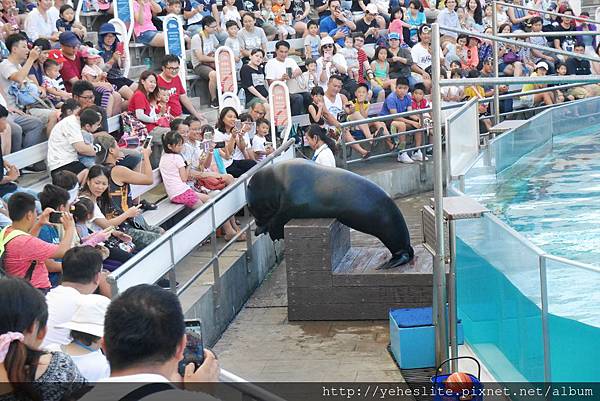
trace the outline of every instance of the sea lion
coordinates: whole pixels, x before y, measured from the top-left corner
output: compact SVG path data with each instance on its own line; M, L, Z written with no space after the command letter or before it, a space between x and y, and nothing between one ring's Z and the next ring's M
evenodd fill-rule
M284 239L284 225L293 218L335 218L348 227L378 237L392 254L392 258L379 268L385 269L396 267L410 262L414 256L414 251L410 244L410 235L403 216L394 202L384 190L369 180L347 170L322 166L304 159L293 159L260 169L249 181L247 189L247 200L249 209L256 221L256 236L268 232L273 240Z

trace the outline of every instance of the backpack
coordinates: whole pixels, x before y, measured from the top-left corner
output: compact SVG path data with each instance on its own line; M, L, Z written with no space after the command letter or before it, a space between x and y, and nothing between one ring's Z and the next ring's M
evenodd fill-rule
M5 248L8 242L17 237L23 235L30 235L22 231L14 229L7 234L6 233L9 227L5 227L0 233L0 278L9 277L4 268ZM37 260L33 260L30 265L24 277L23 278L27 281L31 281L32 275L35 268L37 264Z

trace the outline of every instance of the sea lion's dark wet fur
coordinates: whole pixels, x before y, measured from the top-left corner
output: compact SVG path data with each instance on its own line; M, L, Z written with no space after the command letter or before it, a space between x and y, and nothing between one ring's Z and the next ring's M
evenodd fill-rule
M249 210L255 218L257 227L256 234L269 233L273 240L284 239L284 225L293 218L335 218L350 228L372 235L380 239L392 254L392 259L379 268L393 268L410 262L414 256L414 251L410 244L410 235L402 214L392 199L378 186L369 180L346 170L321 166L313 162L300 159L294 159L263 168L252 177L247 187L247 198Z

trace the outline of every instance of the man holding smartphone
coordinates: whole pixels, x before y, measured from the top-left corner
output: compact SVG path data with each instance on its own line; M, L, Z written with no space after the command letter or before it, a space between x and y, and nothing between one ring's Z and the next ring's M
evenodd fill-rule
M284 81L288 86L293 88L295 83L295 79L300 76L302 72L295 60L288 57L290 46L287 41L278 41L275 45L276 53L276 57L271 59L266 63L265 70L265 75L269 85L274 81ZM305 112L304 99L306 95L309 99L311 97L307 92L304 93L290 93L290 105L292 115L300 115Z
M204 361L197 369L193 363L186 364L183 378L178 371L179 362L183 360L187 342L185 322L180 302L175 294L158 286L142 284L129 288L111 303L105 316L104 333L102 347L109 362L111 370L111 377L100 383L122 383L122 385L98 386L87 394L82 400L89 401L95 400L144 399L201 400L215 400L210 395L197 393L206 390L207 384L200 384L218 381L219 365L212 351L204 349ZM195 391L191 393L184 390Z

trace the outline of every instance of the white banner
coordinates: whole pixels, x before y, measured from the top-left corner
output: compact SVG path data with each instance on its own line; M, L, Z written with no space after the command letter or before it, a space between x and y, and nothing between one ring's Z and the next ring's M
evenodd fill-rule
M237 80L235 68L235 57L232 49L226 46L220 46L215 53L215 62L217 78L217 87L219 104L219 108L221 111L224 107L238 105L237 110L240 111L239 107L240 103L239 99L237 95L238 91Z
M289 89L284 81L273 81L269 87L269 105L271 125L271 132L273 146L276 150L277 146L276 136L277 134L277 128L283 128L282 135L282 143L285 143L288 139L292 125L292 121Z

